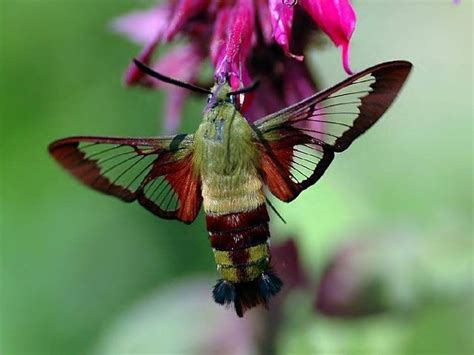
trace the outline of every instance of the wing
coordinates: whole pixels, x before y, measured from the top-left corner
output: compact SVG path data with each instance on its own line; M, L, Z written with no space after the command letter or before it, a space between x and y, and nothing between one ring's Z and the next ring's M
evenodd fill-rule
M336 153L346 150L354 140L370 128L385 112L393 102L404 83L412 67L411 63L404 61L394 61L377 65L352 76L338 84L289 107L256 121L254 127L258 144L262 153L262 175L271 192L280 199L287 202L297 197L299 193L317 181L324 173Z
M192 135L180 135L175 137L155 138L136 138L75 137L59 140L49 145L49 152L57 162L83 183L92 188L109 195L115 196L126 202L138 201L144 207L156 215L168 219L177 219L189 224L196 218L202 202L200 179L193 170L192 161L194 140Z

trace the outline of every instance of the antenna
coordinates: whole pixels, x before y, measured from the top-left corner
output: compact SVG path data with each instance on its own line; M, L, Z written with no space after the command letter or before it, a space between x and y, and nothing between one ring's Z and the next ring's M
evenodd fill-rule
M155 71L140 61L134 58L133 61L138 68L144 73L154 78L167 83L193 91L207 94L211 94L211 91L207 89L188 83L177 80L166 76Z
M250 86L231 92L228 93L227 96L237 95L246 93L250 92L254 90L259 86L260 82L259 80L255 80Z

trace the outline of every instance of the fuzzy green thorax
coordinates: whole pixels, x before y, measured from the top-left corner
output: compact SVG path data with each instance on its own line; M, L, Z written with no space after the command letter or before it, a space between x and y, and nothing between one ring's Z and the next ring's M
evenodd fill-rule
M262 183L257 168L259 156L257 148L253 140L253 131L249 124L236 108L227 94L231 89L226 83L221 85L217 84L213 89L214 94L210 97L208 106L205 111L204 118L195 135L194 146L193 164L195 173L202 180L202 190L205 213L220 214L252 210L261 204L264 200Z
M237 110L227 94L232 91L230 87L227 83L222 84L216 84L212 89L213 94L209 97L209 103L205 111L203 121L196 132L195 137L194 167L202 174L215 173L223 175L230 175L244 173L250 168L256 168L258 152L252 140L253 132L250 126L246 120Z

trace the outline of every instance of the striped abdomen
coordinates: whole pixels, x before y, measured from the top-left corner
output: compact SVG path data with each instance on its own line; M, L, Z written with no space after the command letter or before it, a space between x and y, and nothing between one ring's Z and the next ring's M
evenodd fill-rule
M268 269L270 258L269 246L267 241L270 236L268 223L269 217L265 205L263 204L251 211L233 213L222 215L207 215L206 219L211 245L213 249L218 271L223 279L234 283L254 281L260 274Z
M233 181L224 181L233 177L222 177L219 183L211 186L203 182L203 193L207 227L217 266L218 271L222 279L215 285L213 293L215 301L220 304L227 304L234 303L237 314L241 317L246 310L259 304L266 306L269 298L280 290L281 282L270 270L270 251L268 241L270 236L269 229L269 218L265 203L261 180L256 176L249 175L244 181L240 180L238 185ZM241 186L245 186L245 193L234 197L236 191L242 191ZM224 206L229 208L218 208Z

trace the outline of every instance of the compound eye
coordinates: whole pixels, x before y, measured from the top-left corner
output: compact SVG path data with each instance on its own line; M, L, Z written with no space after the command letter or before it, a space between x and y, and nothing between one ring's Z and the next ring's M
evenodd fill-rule
M236 103L236 96L234 95L229 95L229 100L231 104L235 105Z

